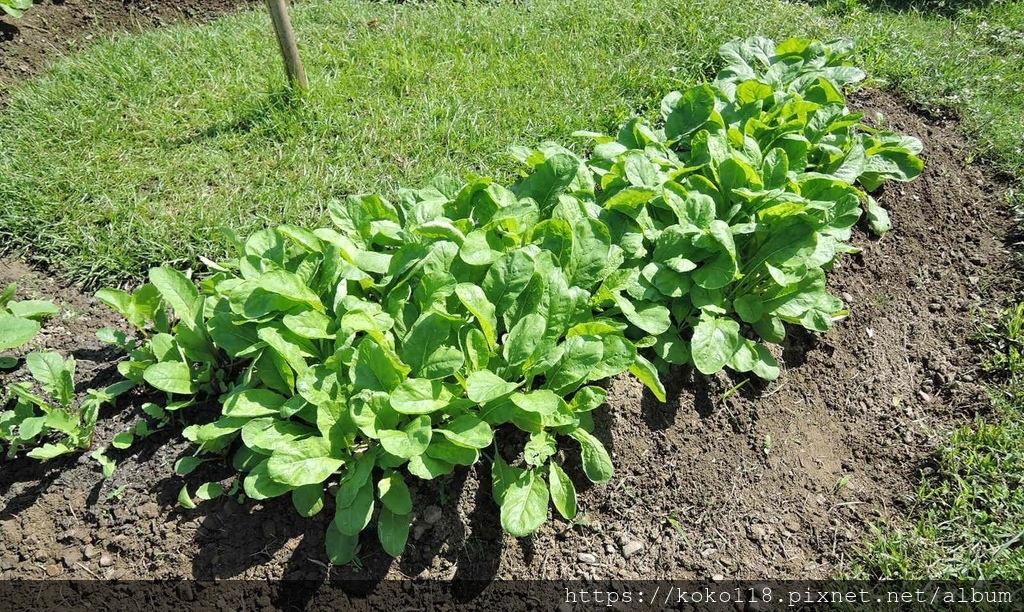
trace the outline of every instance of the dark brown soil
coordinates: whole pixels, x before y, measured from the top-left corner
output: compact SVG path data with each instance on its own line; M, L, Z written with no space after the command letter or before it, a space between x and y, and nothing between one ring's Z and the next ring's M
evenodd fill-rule
M864 250L837 263L829 284L850 304L851 316L820 337L794 330L780 353L784 370L779 380L765 386L752 380L730 395L742 378L705 377L680 369L669 382L670 402L661 405L632 378L620 377L609 383L609 405L599 410L597 433L612 451L617 473L610 484L580 489L581 518L573 525L554 518L533 537L517 540L502 533L490 491L489 465L480 465L413 490L418 515L406 554L394 561L381 550L372 531L365 532L359 565L328 569L322 543L332 508L309 520L298 517L287 498L240 505L223 497L186 512L175 505L180 486L232 478L229 467L207 464L186 479L173 476L173 461L192 450L173 426L117 454L119 469L106 481L88 455L40 463L21 458L4 463L0 472L0 578L325 578L414 578L467 579L516 578L814 578L834 576L868 534L870 523L903 514L938 443L949 430L990 406L979 382L979 359L968 339L979 321L992 321L1010 297L1014 275L1005 241L1013 223L1005 204L1006 185L987 167L971 163L971 151L952 120L922 117L886 93L866 92L854 96L852 105L925 142L926 172L912 184L888 186L880 198L893 217L894 230L881 239L858 233L854 242ZM48 323L39 344L77 357L82 388L110 383L118 356L95 339L95 330L124 324L88 296L18 262L0 260L0 282L19 281L22 297L47 297L60 303L66 314ZM112 7L106 27L135 27L135 20L167 19L171 4L68 1L63 5L40 4L30 11L11 42L0 43L0 83L33 71L49 56L33 28L72 27L72 38L92 31L95 16ZM104 413L96 444L104 444L137 418L136 400ZM190 1L173 5L206 16L231 8L232 3Z

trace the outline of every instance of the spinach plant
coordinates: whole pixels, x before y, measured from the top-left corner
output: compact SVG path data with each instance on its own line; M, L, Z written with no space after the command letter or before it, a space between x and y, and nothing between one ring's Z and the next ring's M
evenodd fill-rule
M726 67L714 82L665 97L661 128L630 120L615 137L587 133L597 143L587 161L555 143L516 151L530 171L509 188L488 179L438 180L423 189L402 191L394 204L376 195L354 196L328 204L331 226L313 230L286 224L233 241L236 256L226 262L203 261L212 272L198 282L169 267L153 268L148 283L133 293L105 289L97 295L143 330L141 343L107 334L131 356L118 367L128 379L167 394L166 411L182 410L212 397L220 412L183 430L198 450L175 467L183 475L207 458L222 457L243 473L243 494L256 500L288 495L297 511L309 517L328 507L327 484L337 484L326 547L332 563L347 563L358 553L358 536L373 520L383 549L396 556L406 545L413 507L408 478L433 479L488 456L503 528L515 536L529 535L545 521L550 507L569 520L577 514L576 492L558 451L567 438L580 448L583 471L592 482L606 482L613 472L610 456L593 431L592 411L607 399L597 382L630 371L665 402L659 374L671 364L691 364L706 375L726 367L768 378L778 376L778 364L765 344L782 341L787 323L823 331L847 311L825 288L825 273L840 253L852 252L851 229L865 211L875 232L887 230L887 215L868 194L887 179L910 180L921 170L919 141L867 128L846 106L840 89L864 76L847 62L851 44L755 38L722 47ZM196 496L206 500L224 492L216 482L199 486ZM514 457L504 453L513 431L525 441ZM195 504L186 487L179 498L184 506Z
M20 18L26 10L32 6L33 0L0 0L0 10L13 17Z

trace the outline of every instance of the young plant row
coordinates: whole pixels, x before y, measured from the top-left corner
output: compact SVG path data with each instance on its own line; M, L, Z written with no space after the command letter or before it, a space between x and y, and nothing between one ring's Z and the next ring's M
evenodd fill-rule
M787 323L823 332L847 311L825 288L825 272L839 253L850 252L851 229L865 211L875 232L888 230L887 215L868 194L887 179L910 180L922 170L916 139L868 128L846 107L841 88L864 77L848 60L850 43L753 38L725 45L720 52L727 65L714 82L665 97L661 128L630 120L615 137L586 133L595 143L588 161L555 144L516 151L530 172L509 188L483 178L460 183L440 180L425 189L403 191L395 204L376 196L355 196L328 206L333 227L312 230L285 224L235 241L236 258L222 262L203 261L212 272L198 283L167 266L150 270L150 282L133 293L103 289L98 296L143 330L144 342L107 335L131 355L118 369L131 381L168 393L166 410L174 413L212 396L220 407L217 419L187 427L184 435L198 446L196 457L179 462L178 473L187 473L206 455L230 457L251 499L289 495L298 512L309 517L329 506L325 487L337 483L326 546L332 563L347 563L358 551L358 536L373 520L383 549L396 556L405 548L413 508L408 478L433 479L489 456L502 526L515 537L530 534L545 522L550 506L570 521L577 514L576 490L563 465L566 438L580 449L583 473L595 483L612 477L611 457L593 432L592 411L607 399L601 380L629 371L665 401L660 375L672 364L690 364L706 375L728 368L774 379L779 366L765 344L782 341ZM208 482L195 493L205 499L223 492ZM516 457L504 455L509 440L524 440ZM181 502L193 504L186 488Z
M35 391L30 383L16 382L0 389L0 436L0 441L7 446L7 456L11 457L24 448L29 448L28 456L38 459L48 459L61 455L90 448L100 407L133 386L127 382L118 383L103 390L88 389L85 397L78 403L75 391L75 361L73 357L64 358L55 351L27 353L25 360L29 373L41 389L41 393ZM44 320L58 313L59 309L54 303L44 300L14 300L17 285L12 283L0 295L0 352L23 348L36 337ZM13 356L0 354L0 371L18 367L19 360ZM95 457L104 465L109 465L101 450Z

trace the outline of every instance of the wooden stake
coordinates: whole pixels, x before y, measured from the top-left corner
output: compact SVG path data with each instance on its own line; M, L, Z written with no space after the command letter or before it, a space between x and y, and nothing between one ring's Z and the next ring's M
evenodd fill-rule
M280 50L284 63L289 82L303 92L309 91L309 86L301 60L288 14L285 0L267 0L267 4L273 23Z

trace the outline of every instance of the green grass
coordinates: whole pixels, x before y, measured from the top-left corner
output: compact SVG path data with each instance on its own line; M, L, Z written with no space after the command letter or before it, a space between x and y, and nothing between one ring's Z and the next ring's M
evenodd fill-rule
M937 450L935 471L921 484L910 518L913 524L905 526L884 526L877 529L853 571L854 575L909 579L985 579L1024 580L1024 303L1009 312L999 328L986 330L981 336L990 347L989 370L1001 379L991 391L996 411L994 418L980 419L955 431L948 442Z
M307 98L297 101L282 86L282 70L266 14L242 13L205 26L173 28L101 42L57 64L39 78L9 89L7 108L0 116L0 251L23 251L77 280L95 283L131 279L159 261L189 266L199 254L220 256L226 242L215 229L224 224L242 233L281 221L318 225L329 199L365 190L393 195L399 186L416 186L438 173L487 175L506 180L519 169L504 152L513 144L532 145L549 138L572 144L571 131L583 129L611 130L632 114L653 115L662 96L673 88L694 83L714 72L716 46L737 36L859 36L868 71L923 105L960 109L981 148L1013 172L1024 167L1021 139L1024 89L1010 85L1024 79L1024 2L1005 3L950 19L938 14L871 10L853 1L807 5L794 2L719 0L690 3L662 0L532 0L519 4L397 4L350 0L301 3L292 13L313 90Z

